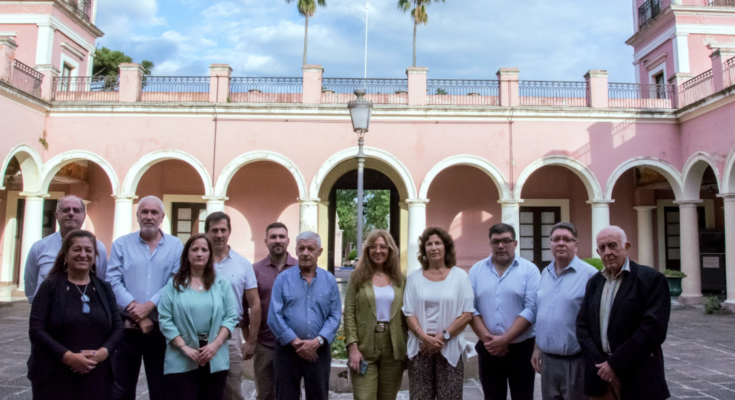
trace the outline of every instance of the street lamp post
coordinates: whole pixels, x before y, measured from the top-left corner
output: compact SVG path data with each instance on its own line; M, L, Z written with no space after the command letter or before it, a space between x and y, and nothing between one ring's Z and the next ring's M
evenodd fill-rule
M356 156L358 164L357 201L357 228L356 251L358 257L361 257L363 237L363 192L365 155L363 151L364 137L368 131L373 103L364 98L365 90L357 89L355 91L356 99L348 103L348 107L350 114L354 131L358 137L358 152Z

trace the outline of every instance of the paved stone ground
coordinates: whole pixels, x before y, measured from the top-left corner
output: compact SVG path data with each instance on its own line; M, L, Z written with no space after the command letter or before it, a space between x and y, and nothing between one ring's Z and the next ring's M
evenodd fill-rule
M673 312L669 329L669 336L664 346L666 373L673 399L687 399L691 398L724 400L735 399L735 315L704 315L701 309L688 309ZM26 378L26 363L30 350L27 332L28 317L30 306L22 303L0 303L0 399L28 400L32 398L30 384ZM481 390L477 381L465 381L464 399L482 399ZM254 399L254 384L246 380L243 384L243 392L248 400ZM138 393L138 400L148 400L144 377L142 373ZM348 394L334 394L329 398L344 400L353 398ZM408 399L408 392L401 392L398 399ZM537 375L537 399L539 383Z

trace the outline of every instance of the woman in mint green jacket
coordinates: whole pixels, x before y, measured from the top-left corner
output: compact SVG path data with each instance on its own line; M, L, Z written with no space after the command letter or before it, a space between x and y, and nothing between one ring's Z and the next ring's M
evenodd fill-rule
M222 400L229 366L229 349L225 344L237 324L237 303L228 279L216 275L213 264L212 243L202 234L191 236L187 242L182 253L179 270L167 285L158 307L160 328L167 341L164 368L168 399L200 400L209 399Z

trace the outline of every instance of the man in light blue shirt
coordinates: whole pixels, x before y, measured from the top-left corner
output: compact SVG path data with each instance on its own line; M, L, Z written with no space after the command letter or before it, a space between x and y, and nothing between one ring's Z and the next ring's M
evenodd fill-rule
M475 312L472 322L472 327L479 339L477 345L480 379L485 399L498 400L505 400L509 386L512 400L533 400L533 392L535 373L530 362L534 346L534 331L532 325L536 319L536 296L540 278L539 269L532 263L514 254L517 244L515 229L508 224L500 223L491 227L489 232L492 255L474 265L468 274L475 294Z
M541 374L542 394L543 400L586 400L584 393L584 363L579 342L576 337L576 321L589 279L598 272L594 267L577 258L578 241L577 230L571 223L561 222L553 226L550 233L550 243L554 261L542 271L537 299L538 309L535 327L536 331L536 344L531 361L535 370Z
M57 203L56 214L56 220L59 226L59 231L40 240L32 245L27 258L24 273L24 290L29 303L32 303L36 292L41 283L45 280L53 265L62 246L63 238L71 231L81 229L86 217L86 208L84 202L76 196L70 195L60 198ZM98 278L105 280L107 265L107 252L103 243L97 240L97 256L95 264L95 273Z
M166 284L179 268L183 246L178 238L163 233L160 228L164 215L162 202L155 195L142 198L138 204L137 216L140 231L120 237L113 244L108 266L107 281L111 284L124 320L124 333L123 338L112 355L112 361L115 383L113 393L113 400L135 400L136 388L142 358L145 365L150 400L163 400L167 396L163 381L163 366L165 355L166 341L158 326L158 316L156 308L161 298Z
M317 267L317 259L322 254L321 240L318 234L306 231L300 234L296 240L296 253L299 261L298 268L291 268L279 274L274 283L267 322L278 342L274 354L277 400L291 400L300 398L301 379L304 380L306 400L326 400L328 396L331 359L330 345L338 330L341 318L341 300L336 280L330 272Z

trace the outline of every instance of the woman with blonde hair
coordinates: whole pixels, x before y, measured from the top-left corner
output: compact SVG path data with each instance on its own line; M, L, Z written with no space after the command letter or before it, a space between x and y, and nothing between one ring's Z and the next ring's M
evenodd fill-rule
M347 287L344 316L346 341L349 351L348 365L352 374L353 395L356 400L371 399L394 400L400 388L406 359L407 328L402 311L405 278L401 272L398 249L390 233L384 230L374 230L368 236L357 266L351 276Z

